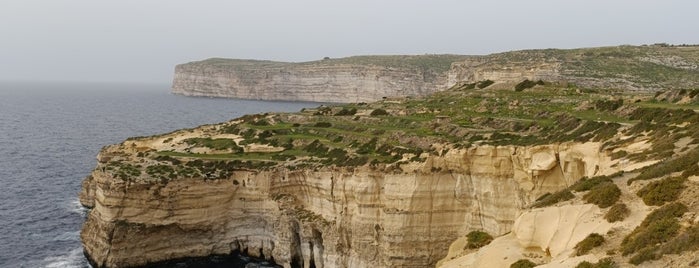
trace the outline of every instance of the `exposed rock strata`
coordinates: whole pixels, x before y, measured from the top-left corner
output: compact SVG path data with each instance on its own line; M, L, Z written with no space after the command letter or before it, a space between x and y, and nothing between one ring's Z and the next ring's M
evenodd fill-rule
M426 162L406 165L401 171L388 174L366 167L354 168L324 168L316 170L239 170L227 179L180 178L168 181L122 180L109 176L103 169L111 154L120 154L116 146L108 147L101 152L97 169L84 181L81 203L92 208L81 234L86 253L97 267L128 267L170 259L228 253L237 250L272 260L286 267L300 265L307 267L424 267L433 265L446 254L446 250L453 239L479 228L497 236L511 231L517 214L539 195L566 187L583 176L612 172L610 158L599 154L599 143L524 147L506 146L500 147L487 146L449 151L444 157L431 156Z
M175 70L172 88L172 93L190 96L224 97L248 99L328 102L369 102L388 97L422 96L447 89L455 85L490 80L495 82L494 88L512 89L514 85L526 79L558 83L562 85L589 88L635 90L664 90L670 88L695 88L699 86L698 72L697 47L654 47L620 46L564 50L556 49L514 51L481 56L430 55L410 56L364 56L299 63L225 59L211 59L178 65Z
M418 68L398 67L389 67L373 65L341 64L294 64L290 63L222 65L210 64L211 60L184 64L176 66L172 89L172 93L191 96L226 97L233 98L271 100L329 102L367 102L379 100L385 97L423 96L446 88L446 74Z

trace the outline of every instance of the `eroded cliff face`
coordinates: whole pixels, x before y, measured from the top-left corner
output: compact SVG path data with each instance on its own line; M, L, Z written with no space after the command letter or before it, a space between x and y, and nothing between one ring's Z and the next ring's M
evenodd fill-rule
M351 64L302 64L280 63L270 64L225 66L210 64L209 60L178 65L175 70L172 88L172 93L190 96L199 96L270 100L328 102L367 102L379 100L385 97L423 96L446 88L446 74L417 68L406 68Z
M142 149L148 142L128 141L121 146L109 146L100 153L98 166L83 184L81 203L92 208L81 234L86 254L97 267L124 267L141 265L175 258L225 254L238 250L247 254L273 260L284 267L424 267L433 265L446 254L446 250L455 238L477 229L499 236L510 231L519 212L542 194L564 188L582 177L610 173L615 171L609 158L599 152L600 143L570 143L540 146L485 146L451 150L442 156L429 156L425 162L411 162L389 172L377 170L371 167L302 169L235 170L229 177L220 179L182 178L167 180L122 179L109 175L107 162ZM120 160L138 163L138 158Z

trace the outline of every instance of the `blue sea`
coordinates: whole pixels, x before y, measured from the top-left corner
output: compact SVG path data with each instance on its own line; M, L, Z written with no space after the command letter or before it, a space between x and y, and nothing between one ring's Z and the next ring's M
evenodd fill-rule
M142 84L46 83L0 82L0 267L88 267L79 238L79 233L87 211L79 203L77 198L82 179L89 174L96 163L95 157L102 146L121 142L131 136L146 136L200 125L226 121L246 114L277 111L298 111L305 107L316 107L317 103L257 101L186 97L169 94L169 85Z

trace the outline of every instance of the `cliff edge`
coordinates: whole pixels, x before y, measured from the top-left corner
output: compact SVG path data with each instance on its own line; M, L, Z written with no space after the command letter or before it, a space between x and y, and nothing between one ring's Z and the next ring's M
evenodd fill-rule
M649 46L624 46L572 49L547 49L514 51L481 56L437 55L393 56L361 56L296 63L216 58L182 64L176 67L172 87L172 93L190 96L222 97L248 99L328 102L345 103L368 102L395 97L424 96L453 87L475 87L478 82L491 81L477 86L484 87L514 89L529 81L543 81L557 83L563 87L595 89L619 89L629 91L653 91L699 87L699 46L682 46L678 47L653 45Z

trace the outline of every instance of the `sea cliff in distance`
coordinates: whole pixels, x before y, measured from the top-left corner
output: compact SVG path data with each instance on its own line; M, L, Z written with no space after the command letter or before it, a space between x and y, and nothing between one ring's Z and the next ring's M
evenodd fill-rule
M695 46L679 46L653 45L649 46L623 46L575 49L549 49L516 51L479 56L438 55L390 56L361 56L296 63L216 58L178 65L175 70L172 93L190 96L224 97L248 99L328 102L350 103L375 101L387 97L423 96L450 88L458 83L471 83L488 80L495 81L497 86L510 87L525 80L541 80L590 88L608 88L645 91L678 88L693 88L699 85L697 52L699 48Z
M699 131L699 90L696 86L699 47L625 46L592 49L519 51L465 59L442 66L445 88L434 88L432 94L382 98L372 102L336 99L344 104L307 109L294 113L266 113L242 116L226 122L147 137L132 138L106 147L99 153L95 170L84 181L79 200L90 209L81 236L87 257L95 267L135 267L176 259L243 253L287 267L519 267L603 267L643 265L658 267L682 267L689 263L699 263ZM211 82L244 81L244 86L283 82L276 73L299 75L292 69L301 64L247 62L255 67L226 66L213 73L219 76L195 78ZM366 68L399 68L400 60L390 67L373 64ZM239 77L251 70L260 80ZM312 81L327 81L325 76L314 73ZM202 74L210 74L206 66L200 66Z

